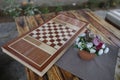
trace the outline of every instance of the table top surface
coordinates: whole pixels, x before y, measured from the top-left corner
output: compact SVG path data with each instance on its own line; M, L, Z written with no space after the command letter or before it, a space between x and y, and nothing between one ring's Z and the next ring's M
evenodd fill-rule
M107 22L96 15L90 10L88 9L84 9L86 10L79 10L67 11L56 13L43 14L39 14L34 16L29 16L17 17L15 20L17 27L17 29L19 33L19 35L22 35L31 30L39 25L40 25L46 22L57 15L62 13L63 14L67 15L68 16L76 19L85 21L89 23L90 24L88 28L95 33L103 37L104 42L105 42L112 45L119 47L120 47L120 30L119 30L113 26L108 23ZM83 80L79 78L64 70L55 65L53 65L53 67L42 77L40 77L33 72L29 69L26 68L28 79L29 80ZM22 20L22 24L20 26L19 20Z

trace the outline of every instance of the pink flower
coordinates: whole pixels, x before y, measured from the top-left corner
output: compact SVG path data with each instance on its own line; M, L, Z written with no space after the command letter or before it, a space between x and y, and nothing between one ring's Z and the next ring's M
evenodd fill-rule
M98 46L101 42L99 38L97 37L96 36L93 40L93 44L96 46Z

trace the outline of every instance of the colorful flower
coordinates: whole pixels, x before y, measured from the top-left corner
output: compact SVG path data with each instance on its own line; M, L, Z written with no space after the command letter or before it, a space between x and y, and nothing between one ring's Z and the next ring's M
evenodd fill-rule
M97 36L89 31L85 31L85 33L80 34L80 36L76 39L75 43L76 42L75 44L78 49L81 50L85 50L93 54L100 55L104 54L103 53L107 54L109 52L109 48L102 42L100 36Z
M95 37L93 40L93 44L97 46L102 42L97 38L99 37Z
M105 55L106 54L109 52L109 48L107 46L104 51Z
M95 53L97 51L95 49L91 48L90 51L90 53Z
M78 48L82 48L82 43L80 41L78 44Z
M81 38L77 38L76 41L76 43L78 43L80 39Z
M91 31L89 35L90 38L94 38L95 36Z
M98 51L98 55L102 55L103 53L103 49L101 49Z
M88 43L87 44L87 48L90 48L94 45L92 44L94 43L90 42Z
M103 43L98 43L100 44L96 45L96 50L98 50L102 48Z

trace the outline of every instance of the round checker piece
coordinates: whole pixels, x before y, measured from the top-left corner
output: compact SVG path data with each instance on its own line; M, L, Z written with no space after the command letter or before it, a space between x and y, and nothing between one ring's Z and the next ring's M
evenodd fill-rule
M75 35L73 34L77 31L66 26L64 26L60 24L56 23L52 21L49 21L49 22L45 24L41 27L40 27L33 31L29 34L30 36L41 41L54 48L58 50L67 40L71 38L72 35Z

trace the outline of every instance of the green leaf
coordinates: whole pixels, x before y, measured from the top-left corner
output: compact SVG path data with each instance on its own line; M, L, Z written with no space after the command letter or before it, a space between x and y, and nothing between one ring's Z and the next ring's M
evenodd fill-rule
M61 6L57 6L56 8L56 12L63 11L63 8Z

